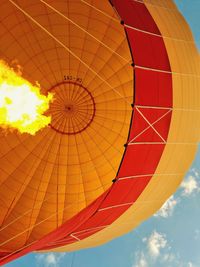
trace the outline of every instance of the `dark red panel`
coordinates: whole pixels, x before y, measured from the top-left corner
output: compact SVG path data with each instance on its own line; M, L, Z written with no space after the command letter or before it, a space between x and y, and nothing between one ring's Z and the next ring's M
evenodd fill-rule
M129 43L131 48L134 60L134 63L139 66L150 68L167 71L171 71L168 57L164 43L163 38L162 38L158 36L148 34L141 32L128 28L126 28L127 34L129 39Z
M133 118L132 117L133 122L131 126L129 138L129 142L158 142L163 141L159 136L152 128L149 124L150 123L166 141L168 133L169 128L169 124L171 119L171 114L167 114L171 111L167 109L145 108L139 107L134 109ZM147 118L148 122L145 120Z
M134 145L128 145L125 157L121 165L120 172L119 170L118 177L125 177L129 176L140 175L153 174L158 164L163 151L165 145L163 144L138 144Z
M148 124L143 118L137 110L138 109L134 109L133 115L132 118L132 124L130 129L129 140L129 141L136 137L137 136L149 126Z
M146 7L142 1L140 3L136 1L132 0L112 0L111 2L114 6L118 13L119 13L122 20L126 24L135 28L145 31L157 34L161 34L157 26Z
M161 107L171 107L172 105L172 79L171 74L154 71L135 68L135 104L138 105L150 106Z
M49 244L48 246L43 247L43 251L44 250L52 249L57 247L62 246L69 244L71 244L77 241L78 240L70 236L66 236L68 237L61 239L61 240L50 243Z
M139 107L138 109L140 113L140 116L144 116L148 121L149 122L152 124L153 123L162 117L169 111L168 109L149 107Z
M156 123L155 122L154 127L160 134L166 141L167 139L169 130L169 126L171 121L172 111L170 111L166 116Z
M100 229L96 229L92 231L87 231L82 233L78 235L76 235L80 240L81 238L81 240L90 236L98 232L104 228L98 228Z
M115 220L128 209L131 205L126 205L122 206L121 206L113 208L102 210L97 211L92 217L79 228L76 230L79 231L86 229L90 229L99 226L105 226L109 225Z
M105 208L111 206L123 204L128 203L135 202L141 193L148 183L151 177L146 176L144 177L140 176L142 177L127 178L129 179L120 180L115 183L113 189L103 203L102 202L101 208Z
M6 257L4 256L9 255L9 252L0 252L0 261L1 259L1 258Z
M136 138L131 142L129 143L136 143L147 142L151 142L149 143L153 142L160 143L158 142L163 142L165 141L161 138L160 134L159 134L151 127L149 128L142 133Z

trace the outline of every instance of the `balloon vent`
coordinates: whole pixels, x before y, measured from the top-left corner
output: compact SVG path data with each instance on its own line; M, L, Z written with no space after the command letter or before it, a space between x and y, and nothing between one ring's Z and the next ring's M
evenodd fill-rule
M62 134L70 135L71 134L77 134L85 130L89 127L93 120L95 115L95 104L94 99L92 95L87 88L86 88L81 84L74 82L67 81L67 82L58 83L49 90L54 94L54 100L51 104L48 112L51 116L52 120L51 121L50 127L54 130Z

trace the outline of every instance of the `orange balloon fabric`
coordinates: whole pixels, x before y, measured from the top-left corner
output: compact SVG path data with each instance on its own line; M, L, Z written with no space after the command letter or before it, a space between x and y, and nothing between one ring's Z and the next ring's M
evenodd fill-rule
M32 251L69 251L99 245L132 229L159 209L167 198L177 189L195 154L200 134L200 99L199 94L200 76L199 57L189 28L171 0L162 1L158 0L114 0L108 1L82 0L52 1L54 0L6 1L2 0L2 6L0 31L1 49L1 58L12 66L13 60L23 67L22 77L33 83L39 81L43 95L52 92L55 98L46 114L52 118L50 124L33 136L16 132L0 131L0 225L0 264L4 264ZM196 128L193 132L189 131L192 127Z

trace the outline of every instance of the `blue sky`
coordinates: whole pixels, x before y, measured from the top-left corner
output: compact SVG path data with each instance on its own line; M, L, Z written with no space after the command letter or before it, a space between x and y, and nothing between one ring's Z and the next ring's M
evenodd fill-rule
M200 147L197 155L181 186L178 190L175 195L170 198L159 212L153 217L146 221L135 230L128 234L112 241L100 247L80 251L73 253L51 254L30 254L16 261L6 265L8 267L88 267L179 267L200 267L200 214L199 210L200 198ZM191 27L197 44L200 50L200 22L199 18L200 12L200 0L176 0L177 5Z

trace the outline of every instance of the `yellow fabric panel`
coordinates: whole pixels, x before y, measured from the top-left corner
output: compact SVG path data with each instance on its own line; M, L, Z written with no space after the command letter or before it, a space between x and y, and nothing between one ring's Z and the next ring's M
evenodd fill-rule
M197 50L195 46L195 44L191 43L183 42L170 39L164 38L167 51L170 51L170 56L171 54L170 61L171 67L173 71L174 72L186 74L191 74L198 75L200 74L199 69L199 59L197 56Z
M164 0L166 1L160 0L145 0L143 1L146 5L149 4L153 6L156 6L163 10L164 9L171 9L169 10L177 9L177 8L173 1L171 0Z
M197 150L197 143L200 138L200 78L199 55L195 45L189 28L171 0L167 1L157 0L145 0L146 5L156 21L161 32L166 38L164 39L168 53L173 74L173 114L167 144L155 174L146 188L134 205L111 225L97 233L79 242L52 250L50 251L70 251L100 245L137 227L142 221L146 219L158 210L169 196L174 193L181 182L186 172L190 166ZM181 41L176 39L188 40L190 42Z
M150 4L147 0L146 5L150 13L156 22L158 22L162 20L162 23L157 24L161 32L164 37L173 38L178 40L182 40L194 42L191 31L189 29L189 25L185 24L183 16L178 12L177 13L177 8L171 9L163 8L161 13L161 9L160 7L155 5ZM184 22L185 26L183 28L182 25ZM161 1L164 3L167 1ZM173 31L171 30L173 27ZM176 25L176 27L173 26Z
M199 85L200 81L200 77L196 77L191 75L175 75L174 73L173 78L173 84L176 89L173 93L174 102L173 104L175 109L185 109L186 111L191 110L192 113L192 111L196 111L200 109L199 104L200 94Z
M173 111L171 127L172 131L170 131L168 139L168 142L176 143L176 142L181 144L184 143L189 143L187 144L193 143L197 145L198 140L199 142L200 136L200 128L199 130L198 126L200 123L200 111L189 111L183 110L185 111L179 110L175 110Z

